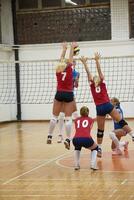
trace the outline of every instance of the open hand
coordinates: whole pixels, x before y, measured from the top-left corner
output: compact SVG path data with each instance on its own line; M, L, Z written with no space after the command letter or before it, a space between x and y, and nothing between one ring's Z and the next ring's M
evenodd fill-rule
M83 64L86 64L88 59L87 57L81 56L80 59Z

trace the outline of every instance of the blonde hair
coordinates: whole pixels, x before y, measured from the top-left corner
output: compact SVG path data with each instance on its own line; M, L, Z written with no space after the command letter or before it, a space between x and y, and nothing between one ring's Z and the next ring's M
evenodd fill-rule
M96 88L100 83L100 81L101 81L99 76L95 75L93 78L93 80Z
M82 107L81 107L80 111L80 115L83 116L88 116L89 115L89 111L88 107L84 106Z
M56 68L56 72L59 73L64 71L67 65L67 60L63 59L65 60L61 60L57 65Z
M114 97L112 99L111 97L111 102L115 104L113 105L118 105L116 106L120 105L120 102L118 98Z

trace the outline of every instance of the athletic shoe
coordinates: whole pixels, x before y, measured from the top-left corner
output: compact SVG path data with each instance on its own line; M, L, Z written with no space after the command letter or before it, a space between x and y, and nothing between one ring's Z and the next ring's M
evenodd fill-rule
M63 139L63 136L62 135L58 135L58 138L57 143L62 143Z
M102 149L99 147L98 146L97 157L101 158L102 156Z
M128 151L128 146L129 142L127 141L126 140L124 147L124 151Z
M52 142L52 136L50 135L48 135L47 140L47 144L51 144Z
M122 155L122 151L120 149L116 149L116 150L112 152L112 155Z
M93 170L98 170L99 169L97 165L95 164L91 164L90 168Z
M75 166L74 170L79 170L80 168L80 166L78 165L76 166Z
M132 140L134 143L134 134L132 134Z
M64 142L65 148L69 150L70 148L70 140L68 139L67 138Z

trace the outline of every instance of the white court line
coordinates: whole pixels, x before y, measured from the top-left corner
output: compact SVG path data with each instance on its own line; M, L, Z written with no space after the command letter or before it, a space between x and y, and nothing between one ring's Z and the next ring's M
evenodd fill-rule
M2 184L3 185L5 185L12 182L21 177L34 171L52 162L63 157L64 157L70 153L71 153L70 151L69 153L65 153L59 156L49 160L41 164L36 167L35 167L32 169L17 176L10 179Z
M21 194L17 194L19 195L1 195L1 197L10 197L8 198L12 197L16 198L14 197L58 197L56 196L63 197L74 197L78 198L78 195L79 194L45 194L37 195L35 194L31 195L25 194L27 195L23 194L25 195ZM80 196L82 197L82 195L79 195Z
M113 191L109 196L109 198L112 198L114 194L119 190L115 189Z
M0 163L3 162L21 162L19 161L24 162L37 162L38 160L38 162L43 160L39 159L10 159L12 160L6 159L0 159ZM47 160L49 159L46 159L43 161Z
M121 185L124 185L127 181L127 179L124 179L121 183Z

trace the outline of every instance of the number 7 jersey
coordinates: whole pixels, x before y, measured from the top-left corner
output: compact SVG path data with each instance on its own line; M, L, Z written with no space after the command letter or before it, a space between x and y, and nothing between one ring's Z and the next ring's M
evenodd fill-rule
M56 73L57 81L57 91L59 91L72 92L73 90L73 66L71 63L67 65L66 69L62 72Z
M76 119L75 120L75 133L74 137L83 137L90 138L91 136L91 131L94 121L92 118L88 117L80 117Z

